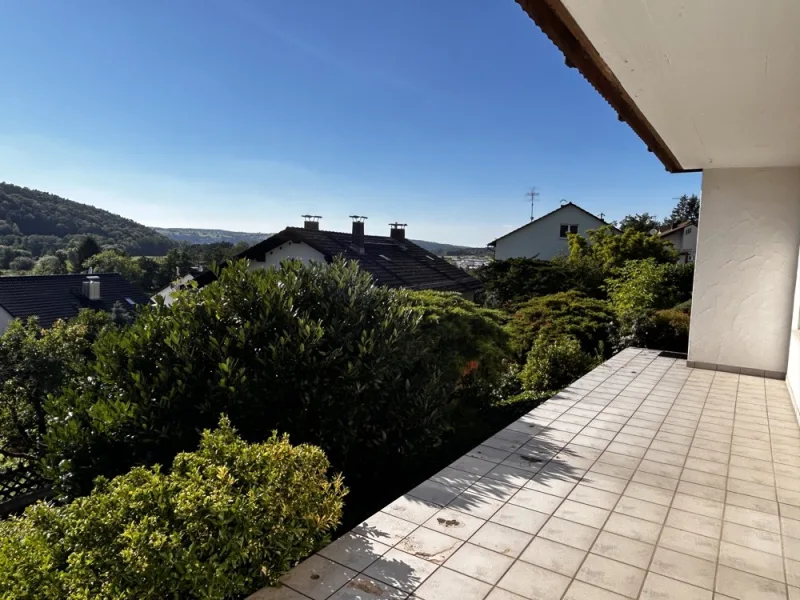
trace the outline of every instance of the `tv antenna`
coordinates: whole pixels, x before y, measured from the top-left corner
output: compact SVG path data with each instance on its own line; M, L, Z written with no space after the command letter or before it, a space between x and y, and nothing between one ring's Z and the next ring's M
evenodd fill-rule
M533 221L534 219L534 205L540 195L538 191L537 193L536 187L532 187L530 191L524 195L530 199L531 209L530 220Z

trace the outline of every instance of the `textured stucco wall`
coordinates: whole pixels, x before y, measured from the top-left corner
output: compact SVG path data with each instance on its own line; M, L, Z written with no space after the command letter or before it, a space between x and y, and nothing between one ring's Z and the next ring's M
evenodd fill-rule
M720 169L704 171L689 345L689 361L786 373L800 239L800 168L776 168L772 169Z
M568 253L568 244L566 239L560 238L560 225L578 225L578 233L585 235L587 229L596 229L603 225L601 220L573 206L568 205L554 214L547 215L530 226L515 232L497 241L495 252L495 259L500 260L519 257L528 258L537 257L543 260L549 260L559 255Z
M4 309L0 306L0 335L4 332L10 323L14 318Z
M800 417L800 263L798 264L797 279L793 306L789 353L786 381L792 395L796 410Z
M312 261L325 262L324 255L302 242L287 242L267 253L264 261L250 261L250 269L261 268L268 268L272 266L279 266L281 261L288 259L297 259L306 264Z

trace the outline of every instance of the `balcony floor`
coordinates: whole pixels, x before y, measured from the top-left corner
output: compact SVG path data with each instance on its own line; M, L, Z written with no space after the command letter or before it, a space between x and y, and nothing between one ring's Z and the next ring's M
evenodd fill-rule
M784 381L687 368L686 361L660 357L653 351L628 348L502 431L286 574L282 587L260 590L250 600L402 599L443 600L607 600L629 598L669 600L779 599L800 600L800 430Z

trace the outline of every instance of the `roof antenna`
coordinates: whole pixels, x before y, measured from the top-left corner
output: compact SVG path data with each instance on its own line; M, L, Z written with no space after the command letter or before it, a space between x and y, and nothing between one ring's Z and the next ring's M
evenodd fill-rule
M560 206L564 206L569 203L568 200L564 199L561 199L560 202Z
M536 187L532 187L530 191L525 194L526 197L530 198L531 210L530 221L534 221L534 204L537 200L540 194L537 191Z

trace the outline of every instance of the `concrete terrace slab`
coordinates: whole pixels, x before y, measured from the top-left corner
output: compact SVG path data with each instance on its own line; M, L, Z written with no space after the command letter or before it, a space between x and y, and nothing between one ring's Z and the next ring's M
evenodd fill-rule
M251 600L404 599L433 600L621 600L800 599L800 429L784 382L759 377L687 368L686 361L660 357L656 351L628 348L515 422L288 573L279 588L265 588L251 596Z

